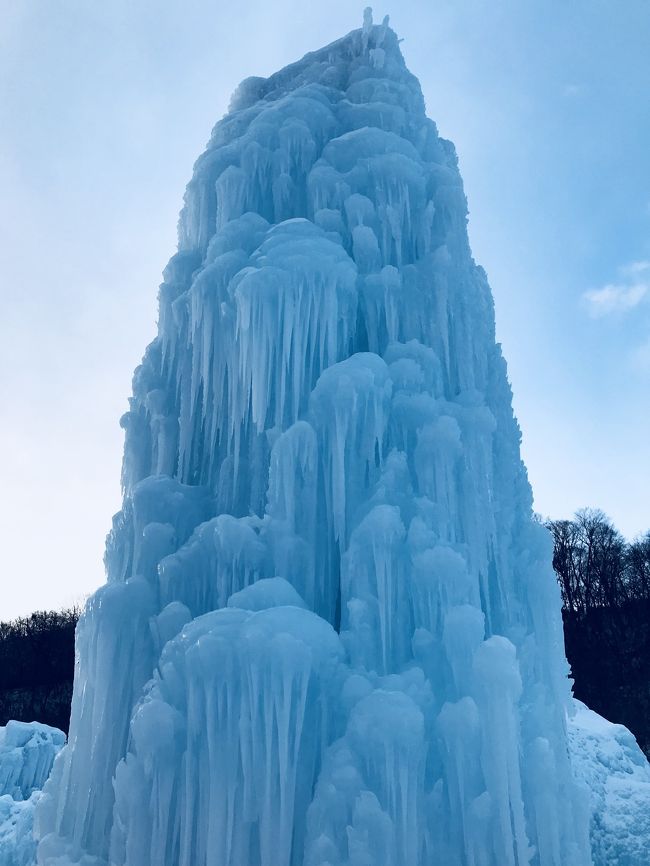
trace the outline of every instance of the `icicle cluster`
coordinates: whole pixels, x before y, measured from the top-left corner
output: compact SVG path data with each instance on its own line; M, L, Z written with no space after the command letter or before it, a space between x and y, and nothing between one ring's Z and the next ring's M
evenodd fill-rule
M108 584L93 597L79 625L77 668L70 739L39 808L41 864L75 861L120 866L582 866L590 863L586 797L573 781L567 754L566 717L570 694L548 535L534 521L503 357L495 340L491 294L484 273L471 259L466 232L466 205L453 146L439 137L387 22L375 27L368 12L362 29L266 79L245 80L195 168L181 216L179 251L167 266L160 292L159 332L136 372L130 410L125 416L124 503L107 543Z
M41 789L49 775L56 756L66 742L65 734L56 728L34 722L9 721L6 726L0 728L0 796L8 795L17 801L29 799L32 793Z
M41 795L41 790L49 775L56 756L64 746L66 738L62 731L44 724L11 720L4 726L0 726L0 866L31 866L35 863L37 844L33 834L33 823L35 809Z

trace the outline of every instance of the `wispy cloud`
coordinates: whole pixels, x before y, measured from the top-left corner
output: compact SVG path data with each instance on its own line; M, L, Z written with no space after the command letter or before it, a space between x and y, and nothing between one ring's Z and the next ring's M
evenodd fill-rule
M630 263L620 269L620 280L595 289L591 289L583 293L582 299L590 315L594 317L599 317L615 313L624 313L633 309L646 300L650 299L650 261L643 260Z
M621 273L627 276L634 277L643 274L650 276L650 261L646 260L642 260L633 262L621 268Z
M583 294L583 299L587 304L590 314L594 316L601 316L616 312L625 312L634 308L643 301L648 293L649 288L647 284L639 283L628 285L620 284L608 284L598 289L588 291Z

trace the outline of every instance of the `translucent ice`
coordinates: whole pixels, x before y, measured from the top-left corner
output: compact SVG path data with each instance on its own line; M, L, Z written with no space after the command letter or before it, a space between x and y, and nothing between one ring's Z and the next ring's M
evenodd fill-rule
M49 776L55 758L65 743L65 734L60 730L34 722L9 721L5 727L0 727L0 866L31 866L35 861L37 844L33 832L33 821L35 808L40 796L41 789Z
M39 863L55 866L76 862L96 866L577 866L591 865L589 795L568 760L567 722L572 706L549 538L534 521L504 361L495 339L493 305L485 274L471 258L466 231L467 210L453 145L439 137L386 18L378 27L366 9L362 28L269 77L244 81L195 166L179 223L179 249L163 272L158 332L135 375L129 410L124 417L123 509L114 519L105 554L109 582L91 600L79 624L70 743L59 757L38 808Z
M0 727L0 795L9 795L18 800L27 800L33 792L42 788L51 771L54 759L65 743L65 736L62 731L43 724L9 721L5 727Z

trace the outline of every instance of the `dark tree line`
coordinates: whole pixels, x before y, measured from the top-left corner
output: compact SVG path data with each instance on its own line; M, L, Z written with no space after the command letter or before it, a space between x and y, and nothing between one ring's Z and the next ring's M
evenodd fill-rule
M74 633L79 614L77 608L60 612L40 612L9 622L0 623L0 726L10 719L29 721L35 720L58 727L68 733L74 666Z
M642 749L650 756L650 532L632 542L627 542L602 511L588 509L577 512L573 520L547 521L554 538L554 565L562 593L564 630L567 656L572 669L575 696L611 721L624 724L634 733Z

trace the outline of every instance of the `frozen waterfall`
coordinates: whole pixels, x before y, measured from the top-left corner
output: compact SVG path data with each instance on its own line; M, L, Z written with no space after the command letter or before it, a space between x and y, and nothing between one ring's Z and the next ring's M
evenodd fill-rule
M454 150L427 117L418 80L407 70L394 32L366 13L363 28L269 77L244 80L195 166L179 221L179 245L160 286L158 333L135 374L129 410L124 417L123 508L115 518L106 549L107 584L91 599L79 624L71 733L38 806L39 863L60 866L575 866L591 865L588 790L573 777L567 750L567 719L573 713L549 536L534 520L503 356L495 340L492 298L484 271L472 260L466 232L467 208Z

